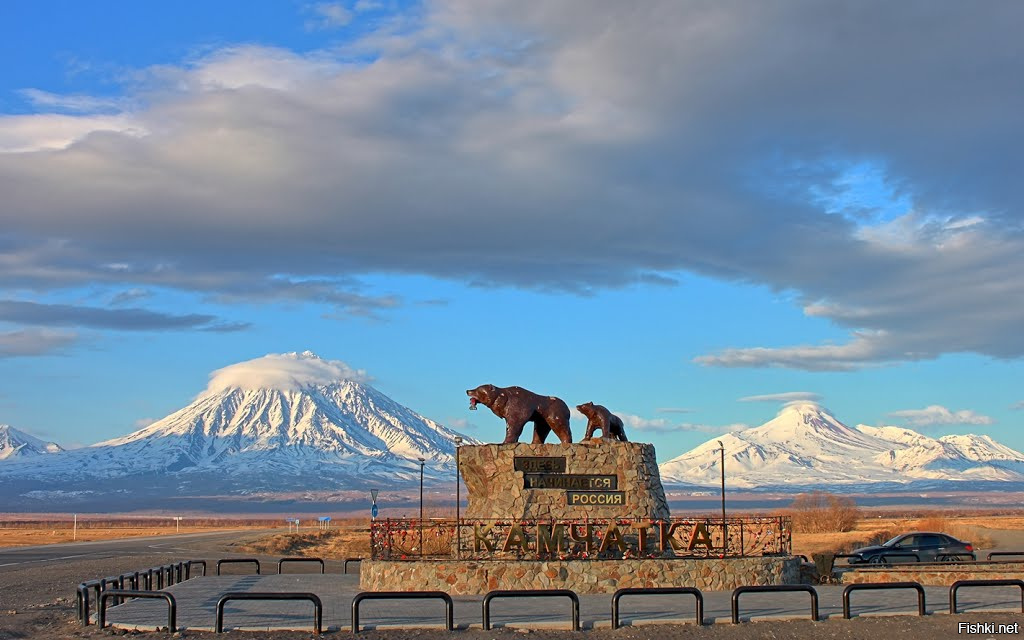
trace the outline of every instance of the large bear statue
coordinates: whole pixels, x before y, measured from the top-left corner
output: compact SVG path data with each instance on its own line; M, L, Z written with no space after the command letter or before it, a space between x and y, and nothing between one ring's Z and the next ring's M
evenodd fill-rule
M625 442L627 441L622 420L617 416L613 414L605 407L601 405L595 405L592 401L584 404L577 405L577 409L588 418L588 422L584 440L588 440L592 438L596 429L601 429L603 439L615 439Z
M466 391L470 399L470 408L475 410L477 403L485 405L497 416L506 420L506 437L502 444L509 444L518 442L526 423L532 421L534 425L533 444L542 444L552 430L562 443L571 443L570 412L565 402L557 397L539 395L517 386L501 388L489 383Z

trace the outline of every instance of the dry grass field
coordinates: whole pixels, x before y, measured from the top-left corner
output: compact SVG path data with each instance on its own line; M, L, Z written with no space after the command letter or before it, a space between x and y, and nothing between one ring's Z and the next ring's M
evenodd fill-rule
M851 551L855 548L883 542L901 533L918 530L942 532L971 543L978 549L990 549L993 545L992 530L1007 531L1024 531L1024 516L1019 515L993 514L981 512L970 514L954 515L943 512L932 514L921 514L910 517L901 517L888 514L871 515L859 518L854 529L846 532L808 533L793 533L793 553L811 557L813 553L826 552L838 553Z
M248 543L244 543L235 547L235 551L270 556L305 556L329 559L341 559L370 556L369 531L369 520L365 518L332 522L333 527L328 530L289 532L269 535Z
M40 519L0 520L0 547L34 546L79 541L93 541L114 539L216 531L257 529L280 525L279 519L272 522L251 520L184 519L178 525L172 518L121 519L114 518L97 519L79 519L76 526L73 520L46 520Z

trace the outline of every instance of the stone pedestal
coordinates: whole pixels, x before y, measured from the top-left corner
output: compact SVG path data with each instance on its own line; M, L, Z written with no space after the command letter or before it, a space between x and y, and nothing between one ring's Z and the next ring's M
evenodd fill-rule
M647 588L689 586L705 590L728 591L744 585L773 585L799 583L800 559L792 557L752 557L723 559L635 559L608 561L471 561L461 560L405 562L401 561L363 560L360 572L360 589L366 591L385 591L414 589L443 591L453 595L480 595L496 589L570 589L579 594L612 593L621 588Z
M534 444L526 443L465 446L460 448L460 473L468 490L468 506L462 517L484 519L580 519L589 518L666 519L670 516L652 444L594 439L571 444Z

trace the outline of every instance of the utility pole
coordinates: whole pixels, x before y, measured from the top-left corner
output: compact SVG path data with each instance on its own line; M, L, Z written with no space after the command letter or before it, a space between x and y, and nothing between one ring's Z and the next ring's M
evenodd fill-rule
M721 440L719 440L720 459L721 471L721 504L722 516L723 538L723 555L727 552L728 544L728 537L726 517L725 492L725 471L724 446Z

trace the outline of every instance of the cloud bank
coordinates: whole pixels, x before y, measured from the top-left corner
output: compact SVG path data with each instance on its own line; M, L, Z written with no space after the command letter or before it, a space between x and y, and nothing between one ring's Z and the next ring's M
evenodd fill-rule
M1017 79L1024 56L1017 26L1024 21L1024 5L860 2L837 11L809 1L778 3L535 3L498 1L431 3L340 48L302 53L271 47L232 46L174 65L137 70L119 100L53 95L43 87L24 87L46 113L0 117L0 288L50 290L97 283L126 288L168 287L225 300L313 300L348 313L372 313L398 301L359 290L354 279L368 273L421 274L470 283L583 293L691 272L793 293L805 312L844 329L848 337L834 344L739 345L695 358L706 366L841 370L969 352L1009 359L1024 356L1024 205L1024 146L1007 142L1021 138L1024 89ZM858 168L867 165L904 209L895 212L863 201L856 189ZM335 26L359 17L336 3L310 5L316 26Z

